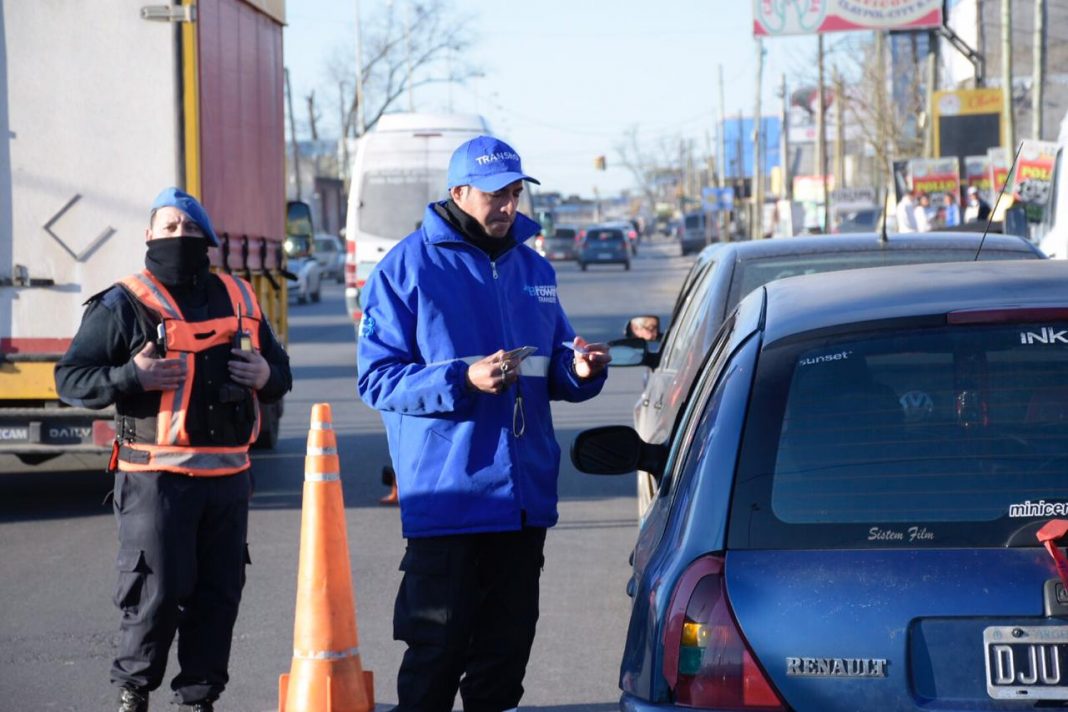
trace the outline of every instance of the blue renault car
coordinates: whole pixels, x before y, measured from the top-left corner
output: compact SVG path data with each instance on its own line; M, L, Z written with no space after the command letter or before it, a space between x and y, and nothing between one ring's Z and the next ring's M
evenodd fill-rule
M1068 706L1068 595L1051 553L1040 544L1037 532L1053 519L1068 519L1068 263L1036 260L885 267L788 278L761 286L744 299L720 329L668 444L648 445L628 426L608 426L579 433L571 457L580 470L597 474L654 473L659 487L633 554L632 613L621 665L621 710L671 709L837 711L872 710L1025 710Z

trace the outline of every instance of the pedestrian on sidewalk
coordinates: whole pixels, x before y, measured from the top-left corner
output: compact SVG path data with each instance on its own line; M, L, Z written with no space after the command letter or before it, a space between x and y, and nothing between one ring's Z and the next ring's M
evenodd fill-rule
M459 690L465 710L509 710L518 706L539 612L539 584L546 530L557 522L557 483L560 454L553 428L549 400L582 401L597 395L605 381L610 357L605 344L590 344L576 335L559 304L554 268L523 242L540 230L537 223L516 211L524 181L537 182L523 172L519 155L502 141L482 135L457 148L448 170L448 200L428 205L421 227L388 252L368 279L358 348L359 394L366 403L382 412L397 481L406 551L400 566L404 575L394 608L394 638L407 644L398 676L398 711L448 712Z
M146 232L146 268L89 299L79 330L55 370L56 388L64 403L93 409L115 405L117 434L109 470L115 471L114 505L119 541L116 604L122 613L117 653L111 668L111 682L119 688L118 712L147 712L149 694L162 684L171 643L177 632L179 673L172 679L173 700L186 712L209 712L226 685L231 642L249 558L246 541L250 483L248 449L259 433L259 402L277 402L292 386L288 355L274 337L249 284L237 276L210 273L209 247L219 242L206 210L195 198L175 188L167 188L153 202Z

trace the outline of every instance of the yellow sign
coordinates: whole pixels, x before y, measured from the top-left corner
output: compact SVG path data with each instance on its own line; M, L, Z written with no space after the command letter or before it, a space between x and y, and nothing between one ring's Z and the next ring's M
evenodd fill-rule
M1004 144L1004 122L1000 120L1003 107L1003 93L1001 88L983 88L940 91L934 92L932 114L934 130L934 156L943 156L943 144L949 143L948 154L961 156L980 154L992 146Z

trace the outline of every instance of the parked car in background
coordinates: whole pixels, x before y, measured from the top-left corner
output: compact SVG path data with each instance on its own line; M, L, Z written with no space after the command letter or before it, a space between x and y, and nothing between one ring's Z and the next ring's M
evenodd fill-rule
M576 250L579 230L576 226L562 225L554 228L551 236L547 237L540 234L535 240L535 250L541 255L550 261L571 260L576 259Z
M309 301L320 302L323 270L319 262L314 257L314 239L309 235L288 235L285 240L284 247L287 258L287 269L296 279L287 279L287 290L289 297L294 298L298 304L303 304Z
M623 711L682 708L842 712L858 710L1034 710L1068 698L1063 662L1068 606L1054 560L1036 537L1068 501L1068 350L1056 336L1068 330L1068 265L1053 259L886 267L798 277L767 283L744 299L722 328L686 397L687 406L669 443L650 444L625 425L580 432L571 455L580 471L625 475L642 463L656 475L660 491L636 543L628 592L634 601L620 671Z
M344 243L336 236L326 233L317 233L314 240L315 244L314 256L322 268L322 278L327 279L333 279L339 283L344 283L345 275L344 271L346 255Z
M576 259L581 270L586 271L589 264L622 264L625 270L629 270L631 265L630 258L630 249L625 231L618 227L608 227L600 225L592 225L582 231Z
M703 251L686 279L670 324L658 349L650 349L642 363L652 369L634 408L635 427L643 439L653 443L665 442L675 426L678 413L714 337L726 317L742 299L753 290L773 280L791 276L887 265L975 260L982 236L972 233L889 234L885 242L876 234L779 238L741 242L717 243ZM987 235L978 260L1040 259L1044 256L1030 242L1015 236ZM655 491L648 475L638 475L639 514L644 514ZM622 364L613 357L616 367Z
M682 223L680 239L680 250L683 257L700 251L706 246L719 241L719 229L717 221L711 216L701 210L685 214Z
M837 233L875 232L878 228L882 210L875 207L847 211L839 215L839 220L832 232Z

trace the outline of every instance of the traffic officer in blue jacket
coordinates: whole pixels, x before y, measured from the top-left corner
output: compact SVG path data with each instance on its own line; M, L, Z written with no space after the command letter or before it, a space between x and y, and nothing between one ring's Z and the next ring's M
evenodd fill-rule
M79 330L55 371L58 395L70 405L97 409L115 404L117 434L111 469L116 469L114 503L119 542L116 602L122 613L117 653L111 668L111 682L119 688L118 712L146 712L149 694L162 683L171 642L177 632L179 671L171 683L175 701L187 712L210 712L227 682L231 639L245 578L248 507L251 494L248 449L258 434L258 402L277 402L292 386L288 355L275 338L248 283L232 275L210 273L208 248L219 243L207 213L196 199L176 188L167 188L155 199L146 231L146 268L90 299Z
M366 403L382 412L397 480L406 552L401 563L403 580L395 602L394 637L408 644L398 676L398 710L451 711L458 689L468 712L499 712L517 707L538 617L539 584L546 530L557 522L557 483L560 455L551 420L550 400L584 401L598 394L603 386L610 357L605 344L590 344L574 333L559 302L552 265L523 243L541 228L516 210L524 181L538 183L523 172L519 155L504 142L482 135L458 147L451 159L448 174L449 200L428 205L420 229L394 246L368 279L358 348L359 394Z

